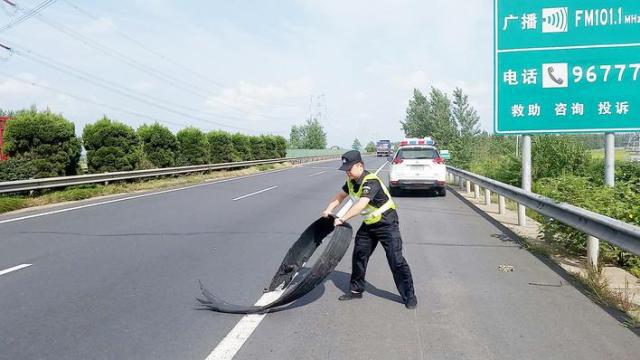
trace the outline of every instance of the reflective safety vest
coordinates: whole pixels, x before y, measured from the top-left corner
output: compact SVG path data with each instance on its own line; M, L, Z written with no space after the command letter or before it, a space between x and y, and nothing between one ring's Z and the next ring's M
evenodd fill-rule
M397 209L387 188L377 175L373 174L368 174L363 179L358 192L355 192L352 182L348 178L347 185L349 192L349 194L355 205L361 197L364 185L367 180L379 180L382 189L388 198L389 200L380 207L378 208L374 206L370 202L361 214L364 218L364 223L368 225L374 224L380 221L384 212L390 209Z

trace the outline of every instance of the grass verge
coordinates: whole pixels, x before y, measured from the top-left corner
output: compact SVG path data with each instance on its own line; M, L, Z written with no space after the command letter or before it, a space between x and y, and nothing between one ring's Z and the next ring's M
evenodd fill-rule
M226 171L218 171L206 173L199 173L146 180L114 182L108 185L83 185L71 187L60 190L54 190L37 193L31 196L0 196L0 214L26 208L87 199L95 197L171 188L193 185L209 181L249 175L265 171L283 169L291 167L291 163L282 163L280 164L266 164L238 170Z

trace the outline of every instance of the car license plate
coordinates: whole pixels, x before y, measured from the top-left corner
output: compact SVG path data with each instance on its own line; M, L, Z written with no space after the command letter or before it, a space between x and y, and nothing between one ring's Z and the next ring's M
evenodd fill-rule
M411 170L414 171L422 171L424 170L424 166L417 166L413 165L415 166L411 166Z

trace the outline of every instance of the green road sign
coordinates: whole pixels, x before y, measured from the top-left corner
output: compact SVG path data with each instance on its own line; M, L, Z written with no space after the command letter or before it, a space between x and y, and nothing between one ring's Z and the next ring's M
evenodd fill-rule
M494 0L494 51L494 129L497 134L526 134L543 133L640 131L640 0Z

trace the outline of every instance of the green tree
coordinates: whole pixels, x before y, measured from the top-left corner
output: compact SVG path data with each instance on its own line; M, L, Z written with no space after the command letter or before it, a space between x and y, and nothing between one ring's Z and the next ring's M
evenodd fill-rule
M430 95L428 117L428 119L433 129L431 134L441 147L447 147L453 145L458 139L458 132L456 122L451 110L451 101L447 95L436 88L432 88ZM426 134L422 136L428 136Z
M142 145L143 153L146 159L153 165L160 168L176 166L176 162L178 147L178 142L176 137L168 128L157 123L150 125L145 124L138 128L137 133Z
M287 142L285 138L281 136L277 136L275 137L277 153L277 158L285 158L287 155Z
M235 149L239 155L239 161L248 161L253 160L252 152L251 148L251 144L248 136L243 134L237 133L232 136L232 141Z
M4 135L4 150L10 158L3 166L0 176L0 180L5 181L68 175L76 175L81 151L81 141L75 136L75 125L60 115L47 111L39 112L34 108L13 113L13 118L7 122Z
M130 171L138 168L142 158L139 139L135 131L129 126L123 123L111 120L105 116L100 120L93 124L86 125L83 130L83 138L84 146L87 151L87 158L89 171L94 173L120 171Z
M304 126L302 148L307 149L325 149L327 144L326 135L322 126L317 119L309 119Z
M469 104L468 96L464 94L462 89L456 88L453 94L453 109L452 111L454 120L460 126L460 135L465 138L473 137L480 134L479 123L479 117L476 110Z
M462 167L467 167L473 156L474 147L470 146L473 142L474 137L480 134L479 123L479 117L476 110L469 104L468 96L463 93L462 89L456 88L453 95L453 105L452 114L455 121L459 126L459 140L449 145L454 156L452 160L452 164Z
M251 136L249 138L251 146L252 156L252 160L262 160L267 158L267 150L265 142L263 137L259 136Z
M586 151L582 142L576 138L569 135L541 135L532 138L532 179L537 180L543 178L558 177L566 175L584 176L590 159L590 153Z
M216 130L208 133L207 136L210 152L210 163L224 163L240 161L241 157L235 149L232 139L232 135L230 133L220 130Z
M308 119L305 124L298 126L292 126L289 141L289 147L293 149L325 149L327 144L326 135L322 126L317 119Z
M295 125L294 124L291 128L289 143L289 147L292 149L296 149L301 148L302 144L302 140L303 134L301 134L301 128L303 127L299 127Z
M372 141L371 141L366 145L365 150L366 152L371 153L375 152L376 150L376 146L374 142Z
M430 134L432 131L431 126L428 121L429 103L427 99L420 90L414 89L413 97L410 101L406 111L405 120L401 121L402 129L407 137L421 137Z
M263 135L262 137L265 145L266 152L265 157L268 159L273 159L281 157L279 151L278 146L278 139L276 136L268 135Z
M417 89L414 90L414 97L410 101L406 112L405 121L400 123L407 137L421 137L432 136L441 147L445 147L452 146L458 139L458 133L456 121L451 112L451 101L446 94L435 88L432 88L428 99Z
M352 146L352 150L355 150L360 151L362 147L362 146L359 140L357 138L355 139L354 140Z
M189 127L179 131L177 134L177 138L179 146L178 164L182 166L197 165L208 164L210 155L209 152L209 144L207 140L207 136L199 129L193 127Z

